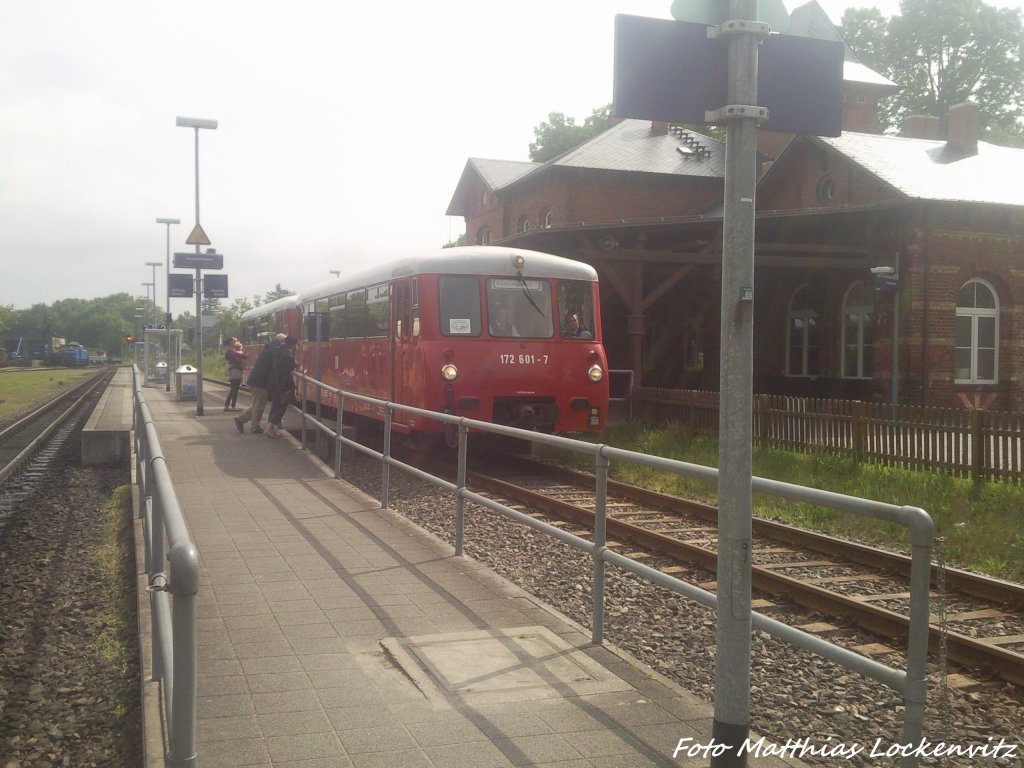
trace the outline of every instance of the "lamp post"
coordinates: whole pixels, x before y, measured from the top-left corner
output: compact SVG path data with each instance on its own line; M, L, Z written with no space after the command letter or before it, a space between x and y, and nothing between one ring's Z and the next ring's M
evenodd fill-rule
M893 416L895 418L899 392L898 382L899 372L899 285L900 253L896 252L894 266L882 266L870 268L871 273L875 276L876 288L883 287L890 289L893 295L892 318L892 364L891 397Z
M134 316L138 321L139 325L139 330L135 342L132 346L132 355L135 363L138 364L138 361L136 351L137 347L135 345L139 343L142 338L142 332L145 309L144 307L136 307L136 312Z
M186 242L195 245L196 253L200 254L200 246L210 244L200 225L199 170L199 129L216 130L217 120L182 117L176 117L176 126L194 129L195 139L195 227ZM202 293L201 270L197 268L195 292L196 300L196 331L197 403L196 414L201 417L204 413L203 400L203 387L202 356L203 346L201 301Z
M171 351L170 332L171 316L169 302L170 298L169 285L170 251L170 225L175 224L180 224L180 219L172 218L156 218L156 223L166 225L166 253L165 288L166 310L165 321L164 325L165 329L165 360L168 366L166 381L166 392L170 392L170 365Z
M155 297L155 281L153 282L142 282L141 285L145 287L147 291L146 296L146 300L147 304L144 310L146 325L149 325L150 306L149 302L151 301L150 296L150 288L153 288L154 295Z

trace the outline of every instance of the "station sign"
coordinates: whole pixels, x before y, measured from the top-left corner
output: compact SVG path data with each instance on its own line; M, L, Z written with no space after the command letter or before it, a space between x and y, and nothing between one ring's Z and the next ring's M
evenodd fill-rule
M208 299L219 299L228 298L228 275L208 275L203 276L203 296Z
M168 295L172 298L186 298L193 297L194 276L190 274L168 274Z
M217 253L203 253L187 252L181 253L177 252L173 254L174 258L173 267L178 268L207 269L214 269L218 270L223 268L223 254Z
M728 45L725 37L708 37L709 26L702 24L619 14L615 19L613 116L672 122L703 124L708 122L707 114L727 105ZM760 130L833 137L841 134L844 48L842 42L773 33L762 41L758 55L757 105L768 110L768 120L759 124Z

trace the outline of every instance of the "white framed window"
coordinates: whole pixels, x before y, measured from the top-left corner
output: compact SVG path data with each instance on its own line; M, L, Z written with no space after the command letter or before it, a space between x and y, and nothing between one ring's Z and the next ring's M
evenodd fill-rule
M522 232L526 232L530 230L530 222L528 216L521 216L517 223L517 231Z
M796 377L812 377L818 375L819 332L818 327L819 314L812 305L809 286L805 284L795 290L791 298L787 314L786 375Z
M842 377L856 379L872 379L875 327L874 294L868 281L861 281L850 286L846 292L843 302L842 329Z
M553 227L554 219L553 213L551 210L547 210L543 215L543 227L546 229Z
M490 243L491 239L491 231L489 227L483 227L478 231L477 238L477 245L486 245Z
M958 291L954 332L955 345L954 352L955 383L972 384L996 383L998 376L999 309L997 293L990 284L980 279L971 279Z

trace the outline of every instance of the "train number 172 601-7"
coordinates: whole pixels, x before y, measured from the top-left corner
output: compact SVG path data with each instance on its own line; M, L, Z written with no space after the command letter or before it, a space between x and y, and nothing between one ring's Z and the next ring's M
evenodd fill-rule
M504 365L512 365L519 364L532 365L536 364L543 365L547 365L549 356L546 354L541 355L533 354L500 354L500 362Z

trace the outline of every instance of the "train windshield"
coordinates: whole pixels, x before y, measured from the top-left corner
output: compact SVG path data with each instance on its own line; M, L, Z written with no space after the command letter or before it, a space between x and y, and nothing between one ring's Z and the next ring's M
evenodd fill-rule
M490 335L497 337L551 338L554 334L554 329L551 294L551 286L547 280L518 277L514 278L489 278L486 282L486 294L488 313L488 326Z
M478 278L474 276L446 276L439 279L439 305L440 333L445 336L479 336L481 332L481 312L480 295Z

